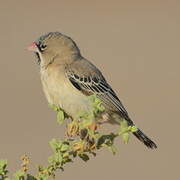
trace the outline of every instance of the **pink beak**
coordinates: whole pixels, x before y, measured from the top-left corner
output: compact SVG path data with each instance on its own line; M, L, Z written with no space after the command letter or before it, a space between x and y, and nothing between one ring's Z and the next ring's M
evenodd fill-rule
M29 51L38 52L39 51L36 43L34 42L27 47L27 48Z

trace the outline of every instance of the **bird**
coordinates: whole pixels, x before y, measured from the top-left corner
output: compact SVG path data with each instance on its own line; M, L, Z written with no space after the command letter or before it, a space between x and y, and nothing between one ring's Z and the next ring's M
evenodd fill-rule
M100 99L102 103L105 108L105 114L102 115L102 121L105 120L113 124L120 124L121 120L125 120L129 126L133 126L134 124L127 111L113 89L111 87L99 69L88 60L84 57L82 55L79 48L75 42L70 37L59 32L50 32L42 35L32 43L28 46L28 50L34 52L37 58L37 61L39 65L41 81L45 95L49 104L55 105L61 108L66 114L74 119L77 118L78 112L90 112L92 108L92 104L89 97L91 95L96 95ZM138 139L146 146L151 149L157 148L156 144L138 128L136 132L132 132L134 136Z

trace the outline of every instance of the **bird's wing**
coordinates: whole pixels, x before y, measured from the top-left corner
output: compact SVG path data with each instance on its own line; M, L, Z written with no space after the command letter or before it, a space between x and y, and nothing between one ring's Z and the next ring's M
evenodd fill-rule
M66 67L66 74L68 78L74 87L86 95L89 95L96 94L97 96L104 104L107 107L111 110L117 112L124 118L128 120L129 120L129 117L127 112L119 99L108 83L107 83L105 79L99 70L92 64L89 61L82 59Z

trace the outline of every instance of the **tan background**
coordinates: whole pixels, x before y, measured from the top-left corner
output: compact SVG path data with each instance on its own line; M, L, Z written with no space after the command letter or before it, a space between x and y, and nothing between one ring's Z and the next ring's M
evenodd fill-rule
M54 137L63 137L63 127L58 127L55 118L55 113L48 107L41 87L38 70L34 56L26 50L27 45L42 34L51 31L60 31L70 36L76 41L85 57L89 59L101 69L127 108L131 116L140 127L158 143L158 149L154 151L149 150L133 137L128 145L117 142L119 150L118 154L114 156L105 150L100 152L97 157L86 163L79 160L67 166L64 172L59 175L63 179L69 180L74 179L101 179L105 180L114 179L133 179L140 180L161 179L165 180L174 179L179 179L180 147L179 133L180 125L179 113L180 99L180 34L180 5L178 1L172 0L148 0L132 0L90 1L76 0L72 1L22 0L17 1L1 0L0 5L0 83L0 158L5 158L9 160L9 168L14 171L19 165L19 157L26 152L31 158L34 170L36 164L44 164L51 151L47 143Z

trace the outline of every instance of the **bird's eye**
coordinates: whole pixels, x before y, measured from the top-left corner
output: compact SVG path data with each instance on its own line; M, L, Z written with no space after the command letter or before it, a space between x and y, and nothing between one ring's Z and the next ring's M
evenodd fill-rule
M48 46L44 44L40 44L39 48L42 53L46 48Z

